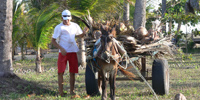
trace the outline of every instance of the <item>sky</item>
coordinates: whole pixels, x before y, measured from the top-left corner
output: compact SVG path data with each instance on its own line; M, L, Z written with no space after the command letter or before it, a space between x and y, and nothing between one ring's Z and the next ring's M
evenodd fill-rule
M197 28L198 27L200 27L200 23L194 26L181 25L181 29L180 30L184 32L182 33L191 33L192 31L193 30ZM158 9L160 3L162 3L162 0L150 0L149 3L150 4L156 9ZM175 24L175 26L174 30L176 30L178 25L179 24ZM166 30L168 31L168 27L166 27ZM165 25L167 26L169 24ZM148 4L147 3L147 5L148 5ZM152 8L152 10L153 10L153 9Z
M162 1L163 0L150 0L149 3L151 5L156 9L158 9L159 5ZM148 3L147 4L148 6Z

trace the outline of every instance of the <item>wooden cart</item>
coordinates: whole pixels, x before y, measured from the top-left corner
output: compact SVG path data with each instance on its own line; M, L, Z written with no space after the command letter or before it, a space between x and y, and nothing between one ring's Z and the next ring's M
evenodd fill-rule
M169 50L168 46L164 45L160 43L153 43L153 44L142 46L138 49L132 52L130 51L128 51L128 56L129 54L130 59L136 59L134 60L140 59L141 68L140 72L145 79L148 80L152 80L152 87L155 92L156 93L160 95L164 95L169 93L169 69L168 62L166 59L162 58L159 57L160 54L171 53L167 51ZM92 59L88 59L86 68L85 77L86 88L87 94L92 95L96 95L100 94L97 81L98 81L98 69L96 65L91 63L95 63ZM155 56L154 57L152 68L152 76L149 76L147 75L148 71L146 67L146 57L151 55L151 56ZM130 80L128 77L117 77L116 79L117 81L121 81ZM142 81L141 77L137 77L133 79L136 80L140 80L142 83Z

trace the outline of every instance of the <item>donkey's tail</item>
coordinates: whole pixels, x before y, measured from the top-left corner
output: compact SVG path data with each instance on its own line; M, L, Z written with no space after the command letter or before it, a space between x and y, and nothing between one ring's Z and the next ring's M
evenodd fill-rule
M134 74L131 72L127 71L120 66L118 66L119 69L122 73L123 74L129 78L129 79L134 80L135 76L136 78L135 74Z

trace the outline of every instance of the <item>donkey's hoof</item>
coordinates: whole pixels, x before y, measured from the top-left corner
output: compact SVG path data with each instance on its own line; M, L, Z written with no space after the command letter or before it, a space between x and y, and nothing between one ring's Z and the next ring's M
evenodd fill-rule
M110 100L116 100L115 96L114 96L110 98L112 99Z

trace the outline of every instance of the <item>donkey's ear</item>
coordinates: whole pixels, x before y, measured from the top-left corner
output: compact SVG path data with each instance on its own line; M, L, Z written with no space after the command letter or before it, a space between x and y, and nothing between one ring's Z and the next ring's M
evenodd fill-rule
M102 24L100 26L100 30L102 34L107 35L108 33L106 29L106 26Z
M102 30L100 31L105 30L105 28L103 24L100 24L100 30Z
M116 32L116 29L117 25L115 23L112 29L113 32L115 30Z

